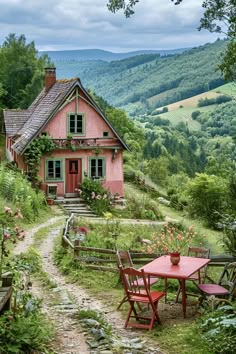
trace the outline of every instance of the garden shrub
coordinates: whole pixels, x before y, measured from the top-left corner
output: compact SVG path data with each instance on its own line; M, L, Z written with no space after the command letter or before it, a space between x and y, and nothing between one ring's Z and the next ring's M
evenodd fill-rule
M201 174L197 174L195 178L188 183L187 190L190 199L189 206L189 210L191 215L201 218L207 222L209 226L214 226L219 219L219 213L223 212L227 205L226 181L218 176L213 175Z
M200 327L204 336L207 341L209 346L213 353L218 354L234 354L236 346L236 311L234 307L230 305L226 305L218 308L211 312L205 317L201 326Z
M217 228L223 230L223 234L222 241L223 241L222 245L225 252L235 257L236 257L236 216L233 216L224 214L220 216L221 218L220 222L216 224Z
M98 215L104 215L102 214L111 210L111 195L104 187L103 189L102 183L98 180L94 180L87 178L85 178L83 182L80 186L79 192L81 197L85 202L89 204L92 210Z
M19 171L13 171L8 169L2 164L0 168L0 193L3 198L7 201L14 203L18 207L19 207L24 218L31 221L35 219L39 214L41 209L45 209L46 207L45 197L43 192L34 190L31 185Z
M0 316L0 354L29 354L36 350L45 353L49 353L48 348L53 332L52 327L48 321L41 312L38 300L32 297L26 297L16 312L8 311Z
M146 196L144 197L139 198L135 196L128 196L127 199L127 210L129 217L137 219L142 219L157 220L161 220L164 218L163 217L161 213L157 207L155 202Z

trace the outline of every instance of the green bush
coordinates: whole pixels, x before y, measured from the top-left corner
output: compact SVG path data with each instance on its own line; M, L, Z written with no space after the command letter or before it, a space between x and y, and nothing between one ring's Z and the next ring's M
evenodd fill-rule
M39 214L41 209L45 209L46 207L45 197L43 192L34 190L31 185L19 171L15 171L9 170L3 163L0 167L0 195L7 201L14 203L18 207L19 207L24 218L31 221L35 219Z
M197 174L195 178L188 183L187 190L190 199L189 206L189 210L191 215L199 217L206 221L208 225L214 227L216 223L219 219L219 213L223 212L227 206L227 195L226 191L227 187L226 185L226 181L218 176L213 175L201 174Z
M83 200L90 205L91 209L98 215L104 215L102 214L111 210L111 196L109 192L104 188L99 180L94 180L87 178L86 178L80 186L80 195Z
M37 307L36 301L32 298L27 301L20 312L15 313L9 311L0 316L0 354L30 354L34 349L44 353L49 353L48 346L52 337L52 328L41 312Z
M127 196L127 211L130 218L139 219L159 220L163 220L163 217L156 205L155 202L147 197L143 197L139 198L135 196Z
M230 305L227 305L220 307L207 315L200 327L204 336L207 341L209 346L213 353L218 354L234 354L236 346L236 312L234 308Z

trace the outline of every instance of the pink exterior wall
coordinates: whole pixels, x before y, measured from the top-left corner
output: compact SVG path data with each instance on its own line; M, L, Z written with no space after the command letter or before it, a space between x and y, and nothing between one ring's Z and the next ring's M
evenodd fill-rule
M78 113L85 113L85 133L84 138L101 138L103 135L103 131L108 131L110 137L114 137L113 133L101 116L88 104L80 98L78 100ZM44 130L44 131L48 132L51 137L55 138L66 138L68 134L67 131L67 113L75 113L76 109L76 101L75 99L67 105L55 115L53 119L48 123ZM82 137L79 134L78 137Z
M110 140L105 138L99 141L99 145L106 146L106 149L102 149L102 151L96 156L94 150L84 149L80 149L75 151L67 150L55 150L50 156L54 158L59 157L64 160L64 167L66 158L82 158L82 179L86 172L88 175L89 163L89 157L104 157L106 160L106 177L104 183L104 187L114 194L118 193L122 196L124 195L123 184L123 166L122 151L123 149L118 139ZM79 135L78 138L102 138L104 130L109 132L109 137L115 137L112 131L100 115L89 105L80 98L78 99L78 113L85 113L85 135L83 136ZM43 131L48 133L54 139L60 138L62 139L67 137L67 113L74 113L76 110L76 101L74 100L67 105L55 115L43 130ZM46 184L58 184L57 190L59 196L65 195L65 189L64 182L57 182L53 181L51 182L44 182L42 187L46 192ZM41 168L39 173L42 179L45 180L45 157L42 161ZM115 147L120 147L117 151L116 159L112 159ZM66 175L64 170L64 181Z
M18 168L24 171L26 170L26 164L25 164L22 156L17 155L15 151L12 148L12 144L13 146L14 142L10 137L6 137L6 155L7 159L11 161L15 161L17 164Z
M123 151L119 150L116 158L112 160L113 151L109 150L102 150L98 157L105 157L106 161L106 176L104 182L104 187L109 190L112 194L118 193L122 196L124 196L123 181L123 169L122 152ZM53 152L53 154L49 156L45 156L42 160L41 168L40 169L39 174L44 181L45 179L45 170L44 172L45 160L46 158L55 157L61 158L64 160L67 158L75 158L82 159L82 178L84 178L85 172L88 176L89 162L89 157L97 157L92 150L79 150L73 152L69 150L58 150ZM57 189L59 197L65 195L64 182L57 182L54 181L50 182L43 182L42 188L46 193L46 184L56 184L58 185ZM66 179L65 172L64 174L64 179ZM65 169L65 160L63 166Z

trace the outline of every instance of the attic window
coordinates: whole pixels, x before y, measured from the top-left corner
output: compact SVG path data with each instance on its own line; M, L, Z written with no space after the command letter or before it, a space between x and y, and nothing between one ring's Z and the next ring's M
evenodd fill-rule
M83 113L69 113L68 116L68 134L77 135L84 135L85 133L85 117Z
M108 131L104 131L103 133L103 137L109 137L109 132Z

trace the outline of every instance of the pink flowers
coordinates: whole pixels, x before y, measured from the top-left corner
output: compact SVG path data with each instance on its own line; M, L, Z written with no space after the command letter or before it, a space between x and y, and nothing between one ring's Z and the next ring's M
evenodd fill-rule
M79 226L81 227L77 227L73 228L73 229L75 233L84 233L86 236L88 233L88 229L84 226Z
M13 215L13 213L11 209L11 208L5 206L4 208L4 212L7 214Z
M23 216L20 210L21 209L17 209L17 210L14 214L14 218L17 219L18 218L23 219Z
M75 192L77 192L80 196L82 194L82 190L77 188L75 188Z
M190 245L190 243L194 241L195 243L199 244L200 242L198 233L195 231L193 226L191 226L186 230L182 230L178 227L173 226L168 224L166 224L159 234L155 233L152 236L152 245L147 248L147 253L157 253L180 252L184 251L186 247ZM205 235L202 235L201 238L205 237Z
M20 229L16 224L13 228L13 226L10 226L14 223L14 219L20 218L24 218L23 217L20 210L18 208L14 214L12 210L10 207L5 206L3 212L0 212L0 222L1 226L0 241L0 278L1 278L3 259L8 256L9 252L6 245L4 244L11 240L12 243L16 243L18 238L19 239L23 239L25 236L25 231Z

